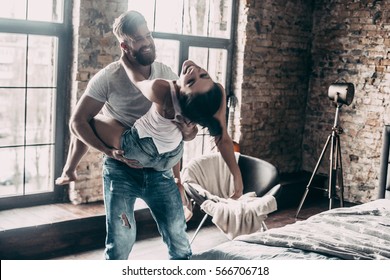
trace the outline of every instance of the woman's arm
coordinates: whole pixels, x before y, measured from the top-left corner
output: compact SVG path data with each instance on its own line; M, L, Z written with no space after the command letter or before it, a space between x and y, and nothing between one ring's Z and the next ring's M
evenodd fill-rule
M220 123L222 130L222 134L215 137L216 144L222 156L234 178L234 193L230 196L234 199L238 199L243 193L243 185L241 172L238 165L234 152L234 148L232 139L228 134L226 124L226 95L224 90L222 90L223 96L220 109L214 116Z

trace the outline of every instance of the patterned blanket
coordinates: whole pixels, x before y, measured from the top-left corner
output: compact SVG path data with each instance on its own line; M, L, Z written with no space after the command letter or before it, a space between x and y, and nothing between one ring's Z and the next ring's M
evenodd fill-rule
M272 246L292 248L324 254L330 257L335 257L343 259L390 259L390 200L386 199L381 199L364 204L347 208L336 208L313 216L304 221L299 221L293 224L285 226L281 228L276 228L263 232L240 236L234 239L236 241L242 241L250 243Z

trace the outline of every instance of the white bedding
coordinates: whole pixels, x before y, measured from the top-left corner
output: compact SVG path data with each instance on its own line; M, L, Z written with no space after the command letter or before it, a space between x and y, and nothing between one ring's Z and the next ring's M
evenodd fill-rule
M193 259L390 259L390 199L380 199L361 205L334 209L315 215L304 221L300 221L290 225L248 235L239 236L233 240L201 253L193 255Z

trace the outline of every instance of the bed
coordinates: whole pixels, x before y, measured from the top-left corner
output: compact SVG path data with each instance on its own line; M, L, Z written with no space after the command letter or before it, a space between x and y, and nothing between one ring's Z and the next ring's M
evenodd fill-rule
M383 134L383 142L380 166L378 196L376 200L356 206L332 209L315 215L303 221L298 221L292 224L279 228L270 229L264 232L258 232L248 235L239 236L232 240L202 252L193 255L193 260L253 260L260 259L264 260L283 259L305 260L346 259L350 260L383 259L390 259L390 159L389 155L390 141L390 126L385 126Z

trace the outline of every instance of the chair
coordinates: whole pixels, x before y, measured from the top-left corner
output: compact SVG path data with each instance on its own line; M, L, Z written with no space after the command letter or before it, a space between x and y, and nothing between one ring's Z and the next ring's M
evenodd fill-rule
M183 169L181 177L187 195L194 203L200 206L207 200L218 198L223 198L227 199L233 188L232 176L220 153L214 153L191 160ZM279 183L279 176L277 168L268 162L261 159L238 153L235 153L242 175L244 187L244 195L254 191L257 197L262 197L269 195L276 197L279 192L281 187ZM192 244L196 236L210 214L206 213L195 232L190 242ZM268 230L263 220L261 223L262 230Z

